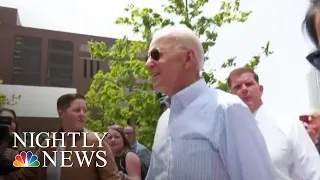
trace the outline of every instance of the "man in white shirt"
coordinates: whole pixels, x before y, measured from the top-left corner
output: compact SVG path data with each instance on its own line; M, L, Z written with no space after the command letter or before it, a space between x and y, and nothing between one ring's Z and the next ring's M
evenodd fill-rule
M192 30L186 27L167 27L156 32L154 35L149 48L149 56L145 66L151 71L154 90L167 95L170 99L170 108L166 110L159 119L151 155L151 161L146 180L274 180L272 169L272 164L263 138L250 111L242 101L237 97L219 90L209 88L204 79L200 78L200 72L203 68L204 54L202 45L199 39Z
M259 77L252 69L244 67L242 68L238 68L231 72L228 78L228 84L232 94L238 95L247 105L254 115L259 128L264 136L274 167L275 174L277 180L320 180L320 157L315 147L302 124L299 120L287 119L268 113L264 106L261 98L263 93L263 86L259 84Z

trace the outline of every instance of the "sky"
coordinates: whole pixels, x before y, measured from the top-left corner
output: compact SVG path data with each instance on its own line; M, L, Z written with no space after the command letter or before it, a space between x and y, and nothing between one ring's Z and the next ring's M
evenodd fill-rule
M219 35L216 46L211 49L209 53L209 62L206 64L209 69L218 69L225 59L236 56L238 65L243 65L254 55L260 52L261 48L267 41L270 41L271 49L274 53L266 59L262 59L257 69L258 74L264 87L263 101L269 110L280 115L297 115L309 112L312 108L309 104L308 87L306 74L310 71L310 66L304 57L312 50L312 46L303 32L301 26L309 1L305 0L241 0L241 9L253 11L247 22L240 24L235 24L227 25L219 30ZM132 32L130 27L117 25L114 22L117 17L126 15L123 9L128 4L132 3L139 7L149 7L161 13L161 5L167 2L166 0L119 0L115 1L97 0L70 0L66 1L62 0L49 1L39 0L0 0L0 6L17 8L19 13L21 22L23 26L85 34L117 38L122 38L125 34L131 39L139 40L141 38ZM210 0L203 11L206 16L216 11L219 6L220 0ZM222 79L226 77L230 71L230 69L218 72L218 77Z

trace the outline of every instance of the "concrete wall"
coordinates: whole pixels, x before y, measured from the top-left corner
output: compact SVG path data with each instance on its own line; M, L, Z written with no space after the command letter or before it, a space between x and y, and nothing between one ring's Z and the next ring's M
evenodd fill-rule
M19 117L38 117L57 118L58 116L56 108L56 102L59 97L64 94L71 93L75 93L78 91L73 88L66 88L46 87L40 86L42 87L33 86L11 85L0 85L0 92L8 97L9 97L13 94L21 95L21 99L17 101L17 104L10 108L14 109Z
M12 94L21 95L21 99L17 101L17 104L13 106L8 106L6 107L14 109L17 115L17 120L20 128L22 132L33 132L50 131L48 132L56 131L60 126L60 120L59 120L56 108L56 102L59 97L64 94L71 93L77 93L76 89L72 88L65 88L43 87L30 86L12 85L0 85L0 92L10 98Z

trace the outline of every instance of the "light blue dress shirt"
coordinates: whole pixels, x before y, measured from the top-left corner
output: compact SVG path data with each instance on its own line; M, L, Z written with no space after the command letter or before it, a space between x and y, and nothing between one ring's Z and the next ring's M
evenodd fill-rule
M274 180L271 162L264 140L256 124L252 114L245 104L237 97L219 90L209 88L203 79L201 79L173 96L171 100L170 110L165 111L160 118L158 123L153 146L152 151L150 167L146 179L149 180Z

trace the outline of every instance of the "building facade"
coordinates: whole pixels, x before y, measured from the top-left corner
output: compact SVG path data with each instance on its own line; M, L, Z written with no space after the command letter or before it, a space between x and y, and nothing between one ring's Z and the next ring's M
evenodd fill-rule
M56 111L57 92L68 92L70 91L85 94L89 88L94 75L98 70L109 71L109 60L100 61L93 59L89 51L88 42L92 40L106 43L109 48L115 41L115 39L109 38L55 31L25 27L21 23L17 9L0 7L0 79L2 79L4 84L0 88L0 92L8 94L12 91L22 94L21 104L12 108L17 111L19 124L21 124L21 130L26 131L35 130L32 124L42 128L37 131L52 131L60 126L60 122L56 114L52 115L52 111ZM52 108L47 115L31 111L37 111L37 107L30 111L26 111L22 106L28 104L29 101L31 106L47 106ZM22 86L35 87L46 87L47 97L43 95L41 88L37 88L33 91L26 87L27 91L20 92ZM29 99L38 98L39 93L42 94L42 99L36 99L38 103L34 103ZM58 87L66 90L51 90ZM20 90L15 89L20 86ZM53 91L53 95L49 93ZM12 87L7 86L12 84Z
M88 41L94 41L105 42L110 48L116 39L69 33L26 27L22 27L17 9L0 7L0 68L0 78L6 84L38 86L76 88L78 93L86 94L94 75L98 70L109 71L109 60L102 61L94 60L89 52Z

